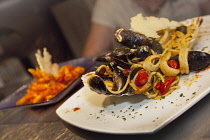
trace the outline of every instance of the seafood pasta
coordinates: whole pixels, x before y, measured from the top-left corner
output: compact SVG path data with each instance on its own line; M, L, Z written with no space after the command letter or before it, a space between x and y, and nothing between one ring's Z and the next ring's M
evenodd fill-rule
M196 18L188 20L182 23L167 20L167 19L151 17L143 18L140 14L131 19L131 30L123 29L118 29L115 34L115 38L119 45L115 50L104 55L98 56L94 60L103 63L93 72L82 76L83 83L93 91L102 94L113 96L143 94L154 99L159 99L163 98L171 93L176 89L180 87L178 83L181 75L185 74L189 74L190 71L195 71L203 69L209 66L210 62L210 54L198 51L192 51L191 49L195 40L203 20L202 18ZM149 29L142 23L148 23L151 27L154 23L158 26Z

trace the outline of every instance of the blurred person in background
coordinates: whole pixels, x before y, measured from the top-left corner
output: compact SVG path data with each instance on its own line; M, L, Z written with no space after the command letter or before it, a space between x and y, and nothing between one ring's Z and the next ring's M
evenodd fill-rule
M208 14L210 13L210 8L207 6L210 4L210 0L97 0L94 7L91 20L92 24L90 28L90 32L83 50L83 56L90 56L99 54L109 50L113 49L114 43L115 43L114 38L114 34L117 29L122 28L126 29L130 29L130 18L135 16L141 12L143 16L147 16L164 17L173 20L179 21Z

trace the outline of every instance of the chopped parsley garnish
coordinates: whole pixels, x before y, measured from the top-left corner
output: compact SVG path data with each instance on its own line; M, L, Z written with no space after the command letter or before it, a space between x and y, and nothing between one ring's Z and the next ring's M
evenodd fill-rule
M181 92L180 97L185 97L183 93L182 94Z
M201 51L203 51L207 48L209 47L207 46L205 47L203 47Z
M165 96L160 97L163 99L165 99Z

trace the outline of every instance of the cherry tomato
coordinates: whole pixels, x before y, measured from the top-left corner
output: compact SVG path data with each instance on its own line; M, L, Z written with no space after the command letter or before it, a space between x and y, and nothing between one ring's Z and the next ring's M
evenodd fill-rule
M141 87L145 85L147 83L148 79L148 73L144 70L140 70L138 73L138 75L135 80L135 85L139 87Z
M159 90L162 95L166 94L166 93L168 90L171 84L175 79L175 77L174 76L170 76L166 79L165 80L163 83L157 83L155 87L155 89Z
M155 89L159 90L161 83L157 83L155 86Z
M129 75L130 71L130 69L126 69L126 67L123 71L124 76L125 75Z
M179 67L179 65L177 61L173 60L169 60L167 63L169 67L176 69L180 68Z

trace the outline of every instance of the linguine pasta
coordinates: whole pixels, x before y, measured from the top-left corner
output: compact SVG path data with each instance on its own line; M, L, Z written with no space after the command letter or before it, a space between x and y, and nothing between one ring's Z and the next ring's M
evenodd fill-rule
M127 95L142 94L150 98L155 99L162 99L171 94L175 90L181 87L178 85L180 78L180 76L184 74L189 74L188 55L196 38L199 29L202 22L202 18L194 18L194 19L185 21L178 26L165 28L157 31L158 38L148 38L140 33L129 31L124 31L124 29L119 29L115 35L118 42L124 45L128 45L130 48L124 49L124 52L118 52L124 54L125 60L130 65L129 68L119 65L115 67L111 61L110 64L104 64L100 66L96 69L95 73L88 73L82 77L83 83L88 86L92 90L98 93L113 96L118 96ZM141 42L141 38L146 44L148 44L155 40L161 44L163 52L159 53L152 49L150 54L143 60L139 61L133 61L139 59L130 57L133 52L141 51L146 53L148 48L143 45L138 47L137 44ZM116 53L108 54L109 60L117 62L122 63L119 56L112 56ZM123 72L124 82L121 78L121 81L114 81L122 75L120 73L116 74L117 70ZM122 82L117 89L113 88L118 82ZM113 80L105 80L111 78ZM133 46L130 44L134 43Z

